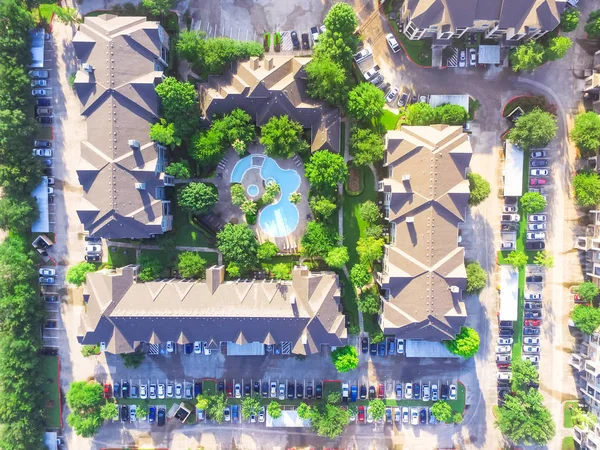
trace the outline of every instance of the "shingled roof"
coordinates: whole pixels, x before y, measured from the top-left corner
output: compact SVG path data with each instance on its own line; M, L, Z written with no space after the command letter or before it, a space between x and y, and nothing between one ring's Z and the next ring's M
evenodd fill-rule
M271 345L283 341L290 342L294 353L299 354L319 353L321 345L345 346L347 339L344 316L341 312L338 276L331 272L310 273L305 267L295 267L291 281L224 281L224 266L214 266L207 270L207 280L202 282L174 280L136 283L137 266L128 266L116 271L102 271L88 274L84 296L87 301L87 310L82 316L78 334L81 344L107 342L107 351L114 353L131 352L140 342L157 343L169 341L184 343L196 341L245 343L258 342Z
M386 134L387 151L384 165L388 167L388 177L382 180L381 186L390 201L388 216L394 233L392 243L387 247L383 272L377 277L383 289L389 289L389 302L384 302L382 320L383 330L402 337L437 340L453 338L465 321L466 311L460 294L466 283L466 272L464 264L464 249L457 245L459 223L464 221L469 197L469 184L465 174L473 152L468 137L459 126L434 125L429 127L409 126Z
M288 56L270 56L259 58L254 57L234 64L231 70L220 76L209 76L208 82L200 84L199 91L201 108L206 118L211 120L214 115L223 115L237 108L241 108L252 116L258 126L262 126L273 116L287 115L307 129L312 129L311 146L312 151L325 149L339 153L340 131L340 119L339 110L328 106L323 102L310 98L306 92L306 76L304 68L312 58Z
M90 235L109 238L142 238L162 233L163 211L162 200L157 197L157 188L164 186L164 175L158 148L149 138L150 126L157 120L159 105L158 97L154 89L163 77L164 53L168 47L168 37L158 22L148 22L145 17L122 17L104 14L96 17L86 17L73 39L75 51L81 65L75 79L75 89L80 102L81 114L87 118L87 140L81 142L82 165L76 170L84 192L84 200L78 208L79 218Z

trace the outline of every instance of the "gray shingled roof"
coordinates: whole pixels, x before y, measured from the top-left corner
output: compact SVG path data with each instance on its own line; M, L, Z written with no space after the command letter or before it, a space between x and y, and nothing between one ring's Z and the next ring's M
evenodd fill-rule
M91 235L110 238L143 238L162 233L161 223L163 215L162 200L156 197L156 188L164 186L163 174L157 171L158 154L156 146L149 138L150 126L157 120L159 103L154 87L162 79L162 40L167 39L158 23L147 21L145 17L121 17L105 14L95 17L87 17L74 38L74 48L79 61L91 65L92 73L80 70L76 74L75 87L87 125L87 140L81 143L82 164L77 171L84 193L84 200L78 208L80 220ZM136 149L129 145L130 140L140 142L140 148Z
M110 352L117 353L130 351L141 342L157 343L171 341L183 343L196 341L261 342L267 344L285 341L291 342L295 353L319 353L321 345L345 345L347 338L344 317L341 312L339 282L336 274L329 272L311 273L303 267L294 268L291 282L251 281L224 282L224 266L207 269L207 282L194 282L174 280L136 283L137 266L129 266L116 271L102 271L88 274L85 294L88 306L82 317L78 334L81 344L106 342Z
M395 241L386 250L386 271L379 280L382 287L389 290L389 302L384 302L382 322L385 332L408 338L431 339L452 339L466 320L466 311L460 295L466 284L466 273L464 265L464 249L457 246L458 224L464 221L469 195L469 185L465 175L473 152L468 137L459 126L434 125L427 127L404 127L400 130L388 132L386 138L387 151L384 166L388 167L389 177L382 180L384 192L391 194L389 221L395 225ZM452 292L450 287L457 287L459 292Z

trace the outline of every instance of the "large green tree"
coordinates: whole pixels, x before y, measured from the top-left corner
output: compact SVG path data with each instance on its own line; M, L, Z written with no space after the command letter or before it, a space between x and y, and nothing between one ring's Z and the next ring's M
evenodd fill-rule
M584 29L588 35L588 38L593 39L600 37L600 10L593 10L589 15Z
M561 36L557 36L550 39L547 46L545 53L545 57L550 61L557 60L563 58L571 47L573 43L571 39L567 37Z
M351 90L348 95L347 111L349 115L359 121L365 122L369 122L380 117L383 113L383 108L385 104L384 92L372 84L367 82L363 82Z
M267 412L272 418L277 419L281 417L282 413L280 404L276 401L271 401L268 406L267 411Z
M302 256L314 258L315 257L324 257L336 246L339 241L339 235L331 230L321 223L312 221L307 223L306 231L301 240L300 253Z
M324 192L328 192L335 188L339 183L343 183L346 179L348 175L348 169L342 156L325 150L316 152L312 155L309 162L305 168L305 175L313 187Z
M452 421L452 408L449 403L443 400L439 400L432 405L431 410L432 413L438 421L445 422L447 423Z
M346 104L348 93L348 84L344 67L333 61L327 56L320 56L322 57L313 58L310 63L305 66L307 78L307 86L308 94L314 98L321 99L334 106L342 106Z
M227 397L222 393L218 393L213 395L208 396L208 406L207 411L210 418L214 421L220 424L224 421L224 410L227 405Z
M72 383L66 397L67 404L71 412L67 418L67 422L74 430L77 435L84 437L90 437L96 434L102 424L101 408L106 402L103 395L103 386L94 381L90 382L81 381Z
M382 419L385 415L385 409L386 407L384 402L380 399L374 399L369 402L368 409L369 413L375 420Z
M570 136L578 149L581 156L584 157L590 157L595 156L600 148L600 116L596 113L591 111L575 115L574 126L571 131Z
M361 312L369 314L378 314L380 310L380 305L381 303L379 295L377 291L368 290L361 293L358 304L358 308Z
M267 123L261 127L261 135L260 142L265 148L265 153L270 156L277 157L288 158L292 157L295 153L307 151L309 147L308 143L302 138L303 128L299 123L292 120L286 115L278 117L276 116L271 117Z
M579 23L580 11L575 8L566 8L561 15L560 28L565 32L569 32L574 31L577 27Z
M518 269L522 269L527 265L528 261L528 257L523 250L515 250L508 254L505 258L505 263L509 264Z
M409 125L422 126L429 125L435 123L436 119L436 114L435 110L432 106L427 103L423 102L418 102L408 106L406 109L406 115L407 121Z
M152 140L164 145L171 146L176 146L181 145L181 140L176 134L176 129L174 123L167 123L165 119L160 119L160 121L152 125L150 131L150 137Z
M348 345L349 346L339 347L335 350L331 352L331 358L334 365L337 371L341 373L350 371L355 369L358 365L358 354L356 349L354 346Z
M531 383L537 383L539 380L539 374L537 368L530 361L517 359L511 363L512 378L511 383L513 391L528 389Z
M189 212L196 213L203 213L209 211L218 201L218 192L214 185L192 182L178 192L178 205L183 209Z
M246 224L227 224L217 235L217 247L222 252L224 259L228 262L234 262L244 269L248 269L257 264L257 257L258 243L252 229Z
M480 293L486 285L487 279L487 275L486 271L482 268L479 262L475 261L470 263L466 267L467 279L466 288L466 292L471 294Z
M515 72L522 71L532 71L539 67L544 61L545 50L540 44L533 40L532 40L520 45L510 52L509 57L510 62Z
M491 184L480 175L476 173L470 172L467 176L469 183L470 188L469 205L474 206L478 205L482 202L490 195L491 191Z
M354 32L358 24L357 18L352 6L344 3L337 3L332 6L324 20L326 31L319 36L319 40L315 48L315 55L317 58L326 57L343 66L346 70L350 70L352 63L352 59L357 49L358 39L355 35Z
M261 260L269 260L277 255L279 251L278 247L274 243L270 241L264 241L258 248L257 253L257 257Z
M377 223L381 220L382 216L381 212L377 204L370 200L368 200L360 204L358 211L360 218L367 223L371 225Z
M203 258L196 252L183 252L178 255L178 263L177 268L180 275L184 278L200 278L204 276L206 267L207 261Z
M96 271L97 267L96 265L88 262L82 262L75 265L71 266L67 272L66 277L66 281L77 286L81 286L85 282L88 273Z
M465 327L461 327L459 334L457 334L455 339L450 341L445 341L446 345L449 351L462 357L467 358L474 356L477 352L479 350L480 340L478 333L473 328Z
M591 306L583 305L577 305L571 312L571 317L577 329L587 334L593 334L600 326L600 309Z
M191 136L197 127L199 122L200 111L197 100L197 93L192 83L182 82L173 77L167 77L161 83L157 85L155 89L161 101L162 114L167 123L175 123L176 134L179 138L183 138Z
M600 293L600 288L590 281L588 281L581 284L575 288L575 292L577 293L579 297L585 301L590 303L596 299Z
M507 135L507 139L525 150L529 150L530 148L543 147L547 146L554 137L555 139L558 127L555 116L548 112L537 108L529 112L520 116L517 120L514 126Z
M541 212L546 208L547 204L546 200L542 194L535 192L525 192L521 198L520 201L522 209L525 214L533 214Z
M170 164L166 167L165 173L179 179L186 179L190 178L190 171L189 164L185 161L181 161L179 162L174 162Z
M581 206L587 208L595 208L600 202L600 176L595 172L581 172L576 174L572 181L575 193L576 202Z
M142 5L146 8L153 14L157 16L162 15L168 13L172 6L173 0L142 0Z
M364 264L355 264L352 268L350 272L350 280L354 287L359 288L359 289L369 284L373 279L369 266Z
M332 404L326 404L325 406L318 409L313 408L311 416L311 423L314 430L318 435L327 437L330 439L334 439L343 432L350 419L350 414L348 410Z
M349 261L349 256L347 247L343 246L338 246L329 250L327 254L324 258L325 262L329 267L339 269L343 268L345 264Z
M260 398L257 394L253 396L244 398L241 403L241 414L243 419L248 420L252 415L257 416L259 412L261 405Z
M468 118L468 111L463 107L459 105L451 104L445 104L437 106L434 110L435 114L437 123L452 125L463 125L467 122Z
M353 157L353 163L357 166L369 165L370 164L382 160L385 152L385 147L384 142L381 136L373 130L368 128L364 128L354 127L351 132L351 136L350 153Z
M326 220L330 218L333 213L337 210L337 206L334 200L332 200L324 196L317 195L309 197L309 205L313 213L320 219Z
M0 200L0 228L4 230L26 231L39 216L39 212L37 207L37 203L32 197L20 198L16 198L13 196L4 195Z
M380 239L372 237L365 237L358 240L356 250L359 256L360 263L370 266L377 260L382 258L383 254L383 249L384 243L383 239Z
M536 264L542 266L546 268L550 268L554 267L554 258L548 251L544 250L537 252L534 258L534 264Z

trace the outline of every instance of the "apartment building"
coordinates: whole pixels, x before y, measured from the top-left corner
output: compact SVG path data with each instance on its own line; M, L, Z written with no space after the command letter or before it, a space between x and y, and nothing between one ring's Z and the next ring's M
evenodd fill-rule
M600 211L596 210L589 211L590 222L592 223L587 226L585 236L577 236L574 247L585 252L585 258L584 271L587 278L598 286L600 286Z

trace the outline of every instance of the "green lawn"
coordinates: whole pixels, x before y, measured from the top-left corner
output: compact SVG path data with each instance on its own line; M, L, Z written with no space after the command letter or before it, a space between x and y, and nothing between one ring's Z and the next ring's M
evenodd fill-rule
M203 394L205 394L209 395L213 394L217 391L216 386L216 382L213 380L203 380L202 385L202 390Z
M566 437L564 437L562 442L561 449L564 450L574 450L577 448L575 444L574 438L570 436Z
M563 426L566 428L573 428L572 413L571 407L577 406L578 405L578 401L574 400L576 401L570 401L566 402L563 406Z
M60 399L60 395L58 383L59 378L59 364L57 356L41 356L44 379L47 381L44 384L45 401L46 409L46 418L45 423L47 428L61 428Z
M188 213L180 209L175 202L175 206L173 228L175 235L175 245L180 246L190 246L214 248L214 236L209 232L196 224Z
M389 24L394 30L395 37L397 38L412 61L419 65L428 67L432 65L432 60L431 39L413 40L408 39L405 34L399 32L396 22L390 19Z
M380 120L381 125L383 126L385 130L394 130L399 119L399 114L396 114L391 111L384 109L381 117Z
M108 263L115 268L127 266L127 265L136 263L136 250L131 248L109 247L108 256Z
M341 290L341 299L343 307L343 311L346 316L349 317L350 322L350 326L359 326L359 315L358 311L357 302L356 292L354 288L342 270L339 274L340 281L342 285Z

